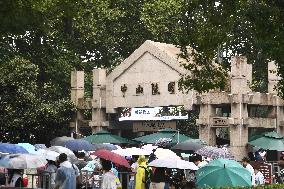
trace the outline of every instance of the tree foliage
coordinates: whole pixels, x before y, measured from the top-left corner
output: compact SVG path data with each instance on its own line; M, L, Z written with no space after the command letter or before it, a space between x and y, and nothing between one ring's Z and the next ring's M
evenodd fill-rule
M89 72L95 67L102 67L111 70L129 55L147 39L174 44L180 47L183 53L181 56L186 59L190 59L187 50L191 47L191 55L194 55L195 64L185 64L185 68L191 70L191 76L185 75L181 81L181 88L187 89L194 89L200 92L207 91L214 88L225 88L230 59L231 55L244 55L248 57L248 61L256 68L253 74L255 79L254 85L257 90L261 90L265 87L267 71L263 71L268 61L275 60L278 66L278 73L281 78L284 73L284 49L284 26L283 22L284 6L283 1L259 0L236 1L214 0L140 0L136 1L120 0L20 0L7 1L0 0L0 65L1 83L0 97L1 113L0 117L3 133L16 133L3 140L16 141L20 138L30 140L29 134L20 137L24 127L28 133L33 133L36 141L48 141L46 133L52 128L59 135L61 128L68 129L68 121L72 116L73 107L68 98L70 91L70 74L73 69L82 70ZM282 79L278 86L279 94L283 96L284 83ZM41 135L45 139L40 139Z

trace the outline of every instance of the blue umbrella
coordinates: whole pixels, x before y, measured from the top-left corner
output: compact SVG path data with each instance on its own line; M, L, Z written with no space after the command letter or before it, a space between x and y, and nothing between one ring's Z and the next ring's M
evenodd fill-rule
M22 147L30 153L35 154L36 153L35 148L32 144L28 143L17 143L19 144L15 144Z
M20 146L14 144L6 143L0 143L0 152L2 153L6 153L13 154L20 153L25 154L29 152L24 148Z
M70 140L65 142L64 145L67 148L74 151L82 151L80 150L89 151L95 151L95 147L92 144L85 140L81 139L77 139L73 140Z

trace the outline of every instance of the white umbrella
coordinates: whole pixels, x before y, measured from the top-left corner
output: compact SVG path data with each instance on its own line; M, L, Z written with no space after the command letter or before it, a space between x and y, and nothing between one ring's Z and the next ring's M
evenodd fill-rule
M54 151L60 154L63 153L65 153L68 157L69 161L74 162L77 160L77 159L73 152L69 149L65 147L59 146L52 146L46 150Z
M194 170L198 170L198 167L192 162L187 161L178 159L155 159L157 160L153 160L150 164L149 162L149 166L158 167L170 168L175 169L185 169Z
M43 158L40 156L35 155L31 154L9 154L11 155L7 155L0 159L0 167L2 167L10 169L32 169L42 167L46 165L47 161Z
M122 149L120 149L115 150L111 151L122 156L126 156L141 155L150 155L151 152L147 151L147 150L134 147L130 148Z
M174 159L180 159L180 157L176 155L177 154L172 151L168 149L159 148L158 147L154 153L158 159L169 159L167 158Z
M153 144L145 144L147 145L143 145L141 148L146 150L151 153L153 150L154 149L158 148L158 146L154 146Z
M37 151L37 155L39 155L48 160L55 161L57 160L57 158L60 154L57 152L45 149L40 149Z

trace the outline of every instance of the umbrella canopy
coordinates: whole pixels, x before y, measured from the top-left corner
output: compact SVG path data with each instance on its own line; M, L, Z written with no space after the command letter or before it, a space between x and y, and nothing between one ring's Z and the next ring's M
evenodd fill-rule
M122 156L126 156L141 155L149 155L152 153L148 151L147 150L134 147L131 148L119 149L111 151Z
M60 154L63 153L65 153L67 155L70 162L75 162L77 159L73 152L69 149L65 147L59 146L52 146L49 148L47 148L47 150L54 151Z
M196 153L202 156L205 156L211 159L216 159L220 158L229 159L234 159L234 156L230 153L228 149L223 147L223 148L214 147L210 146L206 146L196 151Z
M150 164L149 162L149 166L157 167L161 167L173 169L183 169L194 170L198 170L198 167L192 162L187 161L179 159L155 159L157 160L153 160Z
M106 131L100 131L95 134L88 136L84 138L83 139L91 143L96 143L96 144L100 143L104 143L121 144L135 144L135 142L119 136L111 134L110 132Z
M170 149L174 150L189 151L196 151L204 147L205 145L198 143L190 141L192 140L187 140L187 141L177 144Z
M35 155L31 154L9 154L11 155L7 155L0 159L0 167L2 167L10 169L33 169L41 167L44 167L46 164L47 163L45 159L40 156Z
M100 150L99 150L91 154L103 159L108 160L114 163L125 167L130 168L130 166L126 159L124 157L117 154L113 152L106 150L102 150L104 149Z
M243 186L243 187L252 185L250 172L246 169L239 163L233 160L223 159L218 159L211 161L206 165L202 167L198 170L196 174L197 180L197 185L200 187L230 187Z
M171 139L171 143L178 143L178 139L180 143L187 140L191 138L187 136L182 134L178 134L178 131L173 129L164 129L159 131L157 133L153 133L153 134L142 136L134 139L132 140L138 141L144 143L153 144L155 143L162 138L169 139Z
M34 146L36 150L42 149L46 149L47 148L45 144L35 144Z
M81 150L88 151L95 151L95 147L92 144L85 140L80 139L77 139L73 140L69 140L64 143L64 146L69 149L73 151L83 151Z
M39 149L36 153L36 154L41 156L45 159L53 161L56 161L58 156L60 155L60 154L54 151L43 149Z
M270 132L265 134L261 137L256 139L249 142L249 144L259 148L262 148L267 150L271 150L284 151L284 149L283 136L282 136L275 132Z
M36 149L35 148L32 144L28 143L17 143L19 144L15 144L22 147L28 151L30 153L35 154L36 153Z
M93 144L95 148L95 150L104 149L105 149L110 151L115 150L119 148L115 145L111 144Z
M24 154L29 152L24 148L21 146L13 144L7 143L0 143L0 152L3 153L14 154L19 153Z
M64 146L65 142L70 140L74 140L74 138L65 136L61 136L63 137L57 137L51 140L50 142L51 146Z
M180 157L176 155L177 154L172 151L168 149L158 148L157 148L155 152L154 153L158 159L169 159L167 158L176 159L180 159Z

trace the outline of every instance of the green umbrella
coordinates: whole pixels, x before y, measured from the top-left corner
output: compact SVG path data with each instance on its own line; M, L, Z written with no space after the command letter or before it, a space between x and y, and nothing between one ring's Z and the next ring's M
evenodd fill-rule
M96 144L100 143L104 143L121 144L136 144L136 142L116 135L114 135L107 131L100 131L95 134L88 136L82 139L89 141L91 143L96 143Z
M156 133L155 133L148 135L142 136L134 139L132 140L138 141L143 143L147 143L151 144L156 143L159 139L168 138L172 140L172 143L178 143L178 139L180 143L186 140L191 139L191 138L187 136L182 134L178 134L178 131L173 129L169 129L169 128L167 129L160 130Z
M200 187L205 187L203 188L212 187L230 187L243 186L243 187L252 185L250 172L246 169L239 163L237 161L225 159L217 159L212 161L211 161L206 165L202 167L198 170L196 174L197 180L197 185Z
M249 142L249 144L250 144L256 147L265 149L267 150L271 150L284 151L284 149L283 136L282 136L275 132L270 132L265 134L261 137Z

